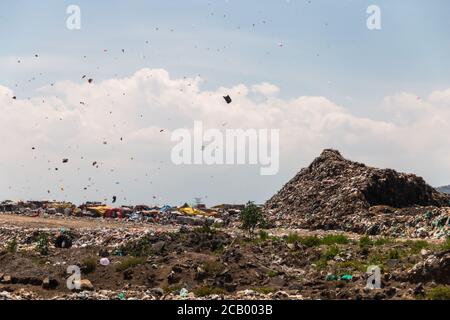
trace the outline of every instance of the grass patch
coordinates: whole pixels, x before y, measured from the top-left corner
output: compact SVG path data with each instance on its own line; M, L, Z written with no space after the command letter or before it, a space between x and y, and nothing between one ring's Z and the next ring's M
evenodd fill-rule
M200 227L198 227L194 229L194 232L209 234L213 234L217 233L217 231L214 227L207 223L205 223Z
M225 247L222 245L219 246L212 251L213 254L217 256L221 256L225 251Z
M332 245L334 246L331 246L324 251L321 256L321 259L328 261L332 259L340 253L339 249L336 245Z
M251 289L254 291L265 295L266 295L270 293L273 293L277 291L277 289L269 287L256 287Z
M84 273L87 274L94 272L96 270L97 262L96 258L92 258L83 259L81 268Z
M416 254L421 253L419 252L423 249L429 248L430 246L430 245L427 241L423 240L415 240L417 241L411 240L409 240L404 243L408 246L407 247L411 250L411 253Z
M203 297L215 294L221 295L222 294L226 294L226 292L224 289L216 287L210 286L203 286L197 288L193 291L196 296L199 297Z
M347 260L349 261L339 262L336 265L336 269L339 271L336 273L351 273L355 271L366 272L368 264L363 261L359 260Z
M320 259L315 263L316 265L319 269L323 269L327 267L328 263L328 261L332 260L334 257L338 255L340 251L338 247L335 245L333 245L329 247L328 246L326 250L322 252Z
M340 244L344 245L350 243L350 240L344 235L339 234L337 235L328 235L321 239L321 244L327 245Z
M427 291L426 296L427 299L432 300L450 300L450 288L449 286L441 285Z
M315 236L308 236L302 237L295 233L290 233L286 238L286 243L293 243L297 242L307 247L314 247L322 245L349 244L350 240L344 235L328 235L322 238Z
M279 274L279 272L275 270L269 270L267 274L270 278L273 278L278 276Z
M130 255L136 257L146 257L152 254L152 244L148 236L145 236L140 239L136 241L132 241L127 243L119 249L121 250L121 251L127 255Z
M301 238L298 234L294 233L290 233L286 238L287 239L285 239L287 243L292 243L290 244L297 242L299 242Z
M400 250L396 249L392 249L388 251L387 256L388 259L400 259L402 255L402 252Z
M392 244L395 243L395 240L392 239L387 237L379 237L372 243L376 246L383 246L388 244Z
M212 275L217 274L221 272L225 269L223 264L217 261L208 261L203 264L203 268L207 273Z
M166 294L173 293L180 293L181 289L183 289L183 285L181 284L174 284L176 285L167 286L163 287L163 289Z
M259 239L262 241L267 241L269 239L269 235L268 232L264 231L265 230L260 230L259 233Z
M14 240L9 241L6 246L6 251L9 253L16 253L17 251L18 244L16 240L17 239L12 239Z
M364 236L359 239L358 244L361 249L364 249L372 247L374 244L374 243L370 238L369 236Z
M146 261L146 259L141 257L128 257L121 261L116 267L116 271L121 272L122 272L132 267L134 267L145 263Z
M440 250L445 251L450 250L450 237L448 237L444 243L440 246Z
M290 233L286 238L286 242L289 243L294 243L298 242L307 247L313 247L321 245L321 241L318 237L314 236L300 237L298 234L294 233Z

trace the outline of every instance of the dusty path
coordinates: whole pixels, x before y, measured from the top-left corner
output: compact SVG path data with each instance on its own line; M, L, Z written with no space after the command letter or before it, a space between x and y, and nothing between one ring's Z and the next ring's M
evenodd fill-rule
M137 223L126 221L107 220L99 219L73 218L65 218L53 216L49 217L32 217L20 215L15 215L0 213L0 226L5 225L12 225L30 228L58 228L62 227L70 229L93 229L97 228L120 229L132 229L133 231L142 232L154 230L167 231L174 231L178 229L176 226L144 223Z

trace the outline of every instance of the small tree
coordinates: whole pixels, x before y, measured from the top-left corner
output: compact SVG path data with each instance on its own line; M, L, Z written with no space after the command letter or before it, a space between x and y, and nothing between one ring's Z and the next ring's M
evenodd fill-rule
M252 202L248 202L246 206L242 211L240 215L241 227L242 229L247 231L251 234L253 234L255 229L256 228L265 224L265 220L263 215L261 209Z
M47 233L43 232L38 235L36 247L40 254L43 255L48 255L49 251L49 236Z
M16 240L17 239L14 239L12 240L7 243L6 250L10 253L16 253L17 251L18 244Z

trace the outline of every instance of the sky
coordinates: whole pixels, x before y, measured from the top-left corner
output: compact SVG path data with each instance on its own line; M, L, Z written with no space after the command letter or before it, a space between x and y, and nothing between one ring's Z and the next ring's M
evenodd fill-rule
M251 200L262 203L326 148L338 148L345 157L375 166L416 173L435 186L450 184L450 77L450 18L450 2L443 0L351 1L309 0L127 1L44 1L4 0L0 2L0 133L3 147L0 156L0 199L54 199L81 203L88 200L109 202L116 195L119 203L180 204L200 197L208 204L245 202ZM280 170L275 176L260 176L259 167L252 165L174 165L170 156L172 147L171 133L180 128L193 128L195 121L202 121L207 128L227 129L248 128L280 130ZM68 5L77 5L81 10L81 30L69 30L66 25ZM381 14L381 30L369 30L366 24L369 5L379 6ZM229 106L222 99L229 94L234 100Z

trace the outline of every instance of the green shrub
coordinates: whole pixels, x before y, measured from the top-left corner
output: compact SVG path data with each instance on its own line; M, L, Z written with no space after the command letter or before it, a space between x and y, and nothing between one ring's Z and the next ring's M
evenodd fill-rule
M402 253L397 249L390 249L387 255L388 260L389 259L400 259L402 255Z
M124 245L119 248L119 252L120 252L125 255L128 255L136 257L145 257L149 256L153 254L152 245L149 235L146 235L141 238L135 241L130 241L128 242Z
M251 234L253 234L255 228L265 225L265 220L263 215L261 209L252 202L248 202L246 206L242 211L240 215L241 227L242 229L247 231Z
M81 268L84 273L87 274L94 272L96 269L97 262L96 258L87 258L82 261L82 264Z
M116 267L116 271L121 272L122 272L132 267L143 264L146 262L146 259L141 257L128 257L121 261Z
M217 231L210 223L206 223L206 222L200 227L198 227L194 229L195 232L209 234L215 234Z
M40 232L37 238L37 242L36 247L38 251L41 255L48 255L49 251L49 234L45 232Z
M360 238L358 244L361 249L367 249L371 247L374 243L373 242L370 238L369 236L364 236Z
M213 275L221 272L225 269L224 265L221 262L217 261L208 261L203 264L203 266L204 270L209 274Z
M12 239L14 240L9 241L6 246L6 248L7 252L12 253L16 253L17 251L18 244L17 243L16 239Z
M427 299L434 300L450 300L450 288L449 286L441 285L427 291L426 295Z

